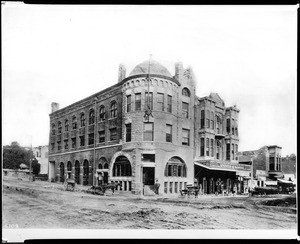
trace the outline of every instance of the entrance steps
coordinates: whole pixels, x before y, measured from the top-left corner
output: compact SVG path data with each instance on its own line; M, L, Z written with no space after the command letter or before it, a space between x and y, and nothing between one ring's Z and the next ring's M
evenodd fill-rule
M154 191L154 186L152 185L144 185L144 194L142 195L147 196L155 196L156 195Z

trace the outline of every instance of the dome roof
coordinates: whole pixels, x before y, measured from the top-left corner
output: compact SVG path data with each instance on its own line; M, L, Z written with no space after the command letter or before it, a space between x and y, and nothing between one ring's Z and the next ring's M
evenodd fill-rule
M150 63L150 75L153 74L166 76L172 78L172 76L168 70L163 66L159 63L157 61L151 60ZM130 76L138 75L143 74L148 74L149 60L148 60L139 64L133 69L129 75Z

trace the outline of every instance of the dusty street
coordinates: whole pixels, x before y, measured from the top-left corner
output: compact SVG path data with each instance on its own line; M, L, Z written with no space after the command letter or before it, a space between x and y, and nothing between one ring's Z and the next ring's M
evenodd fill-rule
M113 195L109 192L103 196L89 194L79 191L74 192L64 191L62 184L37 181L32 183L9 178L3 178L3 228L15 225L19 228L69 228L120 229L124 228L129 229L296 229L296 212L295 205L283 206L271 206L263 205L263 201L275 199L275 197L249 197L245 196L231 197L201 196L197 199L171 198L143 198L126 193L117 193ZM276 196L276 198L283 198L288 196Z

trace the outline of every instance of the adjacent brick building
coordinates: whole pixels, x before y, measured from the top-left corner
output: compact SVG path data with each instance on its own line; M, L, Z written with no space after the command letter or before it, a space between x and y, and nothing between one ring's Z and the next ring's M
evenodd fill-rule
M278 179L283 178L281 151L282 148L276 145L272 145L270 146L264 146L257 150L247 151L243 151L238 153L239 157L239 163L244 164L251 165L253 161L253 175L254 185L263 187L266 186L266 182L275 181Z
M211 93L208 97L198 98L195 93L195 82L191 68L184 69L181 63L176 63L174 76L163 66L154 60L143 62L135 67L126 78L126 68L120 64L118 82L114 85L93 95L60 110L57 103L53 103L50 118L49 151L49 179L62 182L67 178L74 178L78 184L89 185L112 181L122 183L118 190L129 191L135 194L147 194L152 192L154 183L158 181L160 185L159 194L176 194L188 184L194 184L195 177L205 193L214 193L221 182L224 189L231 191L236 183L244 180L237 177L249 177L250 167L238 164L237 156L238 146L238 116L239 110L235 107L227 107L217 93ZM205 174L200 173L201 169Z

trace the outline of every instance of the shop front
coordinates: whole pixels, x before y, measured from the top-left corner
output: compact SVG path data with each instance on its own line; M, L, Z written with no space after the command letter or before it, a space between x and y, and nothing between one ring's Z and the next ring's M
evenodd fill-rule
M250 168L244 167L245 165L232 164L219 162L209 161L198 161L194 163L195 167L195 178L200 189L200 194L240 194L248 192L248 187L250 179Z

